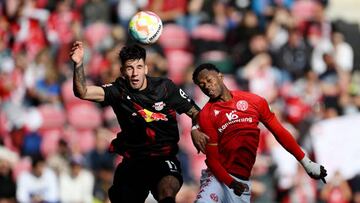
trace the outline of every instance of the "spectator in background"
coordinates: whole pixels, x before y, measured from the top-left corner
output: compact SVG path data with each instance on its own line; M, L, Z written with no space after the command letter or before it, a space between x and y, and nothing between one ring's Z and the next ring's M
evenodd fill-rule
M112 154L108 153L109 140L110 140L112 135L110 131L104 128L101 128L96 130L95 147L94 149L87 153L85 157L85 161L89 168L96 174L101 167L104 166L114 166L114 161L115 157L114 154Z
M56 1L56 8L54 12L53 11L48 20L46 30L47 28L47 38L50 43L51 50L53 55L56 56L56 63L61 65L69 60L67 54L70 49L72 43L77 36L81 26L81 17L79 13L71 7L71 0L62 0L60 1Z
M157 14L162 20L164 24L168 23L172 23L176 22L176 20L184 15L187 8L187 1L189 0L149 0L148 3L147 9Z
M42 64L40 64L26 68L31 72L25 72L25 79L32 77L26 74L37 74L37 77L33 77L34 81L32 82L28 80L27 91L27 98L29 103L33 106L37 106L43 104L50 104L59 105L61 101L60 100L61 75L54 63L48 55L47 57L44 49L44 52L39 52L41 53L39 57L44 57ZM46 56L40 56L44 54ZM33 70L29 70L31 67Z
M339 32L333 32L331 36L331 39L334 46L334 54L335 60L341 70L346 72L349 73L353 70L354 57L354 53L352 47L346 42L343 34Z
M246 80L248 83L249 91L258 95L261 95L270 103L274 102L278 96L278 91L280 88L283 79L281 74L279 70L272 66L272 60L269 54L264 53L254 56L252 60L242 68L238 74L239 80Z
M346 179L341 175L341 172L337 171L324 187L322 189L320 195L321 200L322 200L327 203L348 203L351 201L352 193L350 186Z
M283 70L284 70L290 74L292 80L295 80L301 77L303 77L306 70L309 69L309 65L311 54L311 47L308 46L304 40L300 32L296 29L289 29L289 35L288 42L280 48L279 52L275 53L275 62L276 66Z
M92 203L93 199L94 175L85 169L83 168L84 162L82 155L73 155L70 162L70 171L67 172L65 171L61 173L59 178L60 192L60 200L65 203L67 202Z
M111 14L110 10L110 6L106 0L89 0L84 4L82 13L84 18L83 23L84 21L85 26L87 26L93 24L97 22L109 23L110 21Z
M4 147L1 142L0 147L0 202L3 203L16 203L16 183L14 179L13 170L14 165L18 162L18 158L17 154ZM2 142L1 138L0 141Z
M52 203L57 203L59 200L59 192L58 179L54 171L47 167L45 160L42 156L32 157L32 166L31 171L26 171L20 174L19 178L17 182L17 188L16 193L17 201L22 202L26 202L39 203L43 202Z
M341 90L339 84L340 83L339 78L340 77L339 70L332 54L330 53L325 53L323 56L324 61L326 65L326 71L319 76L321 90L322 92L325 111L325 118L337 117L338 116L342 114L342 110L341 106L339 102L339 98L341 94Z
M61 138L58 142L58 147L57 151L53 154L49 155L47 158L47 162L50 168L52 168L56 173L58 175L62 173L65 173L69 171L69 161L71 157L71 153L70 149L66 140L62 139Z

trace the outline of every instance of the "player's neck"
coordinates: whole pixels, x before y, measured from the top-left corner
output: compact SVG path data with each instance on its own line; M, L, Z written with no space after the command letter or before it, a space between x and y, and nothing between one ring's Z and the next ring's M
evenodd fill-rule
M145 77L143 84L139 90L140 91L142 91L146 89L148 85L147 77Z
M232 99L232 95L230 91L231 90L225 89L223 93L223 95L222 93L218 99L218 101L222 102L226 102Z

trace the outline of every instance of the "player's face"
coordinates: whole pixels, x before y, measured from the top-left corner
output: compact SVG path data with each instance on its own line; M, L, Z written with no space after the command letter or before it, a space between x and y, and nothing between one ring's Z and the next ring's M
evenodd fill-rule
M129 84L133 89L138 90L142 90L146 88L147 84L146 75L148 71L148 69L143 59L137 59L133 60L127 60L122 68L122 73L127 80L128 80Z
M215 72L217 71L211 71L204 69L199 74L197 80L198 78L198 84L197 84L203 92L205 94L212 99L218 98L218 97L222 95L224 89L223 80L223 75L220 73Z

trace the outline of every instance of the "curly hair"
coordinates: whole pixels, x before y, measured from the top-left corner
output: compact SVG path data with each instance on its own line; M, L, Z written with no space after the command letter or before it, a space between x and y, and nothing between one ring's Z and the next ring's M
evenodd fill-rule
M194 71L192 77L193 82L196 84L198 84L198 80L197 78L199 74L202 70L214 71L218 73L220 73L219 69L213 64L209 63L202 63L204 64L200 64Z

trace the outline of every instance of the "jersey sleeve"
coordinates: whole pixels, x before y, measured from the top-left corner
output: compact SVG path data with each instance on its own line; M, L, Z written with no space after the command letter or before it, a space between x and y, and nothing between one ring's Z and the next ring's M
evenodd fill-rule
M212 125L211 119L206 111L202 110L199 115L198 119L198 123L200 127L200 130L204 133L209 137L208 143L207 143L205 152L206 156L206 161L205 161L207 165L210 170L219 181L229 186L233 180L233 179L228 173L225 168L221 165L220 161L220 156L218 150L218 136L216 128Z
M103 89L105 93L104 97L104 101L103 101L99 103L103 106L107 106L112 104L115 100L116 94L118 94L119 90L118 91L114 83L108 83L110 84L105 84L101 86Z
M199 109L196 105L194 101L180 88L175 85L171 80L168 80L166 86L169 96L168 94L168 98L169 102L176 111L179 114L187 112L193 107Z
M283 126L278 120L274 114L270 109L268 104L266 100L262 98L261 99L260 103L259 101L260 107L260 119L263 124L267 127L274 136L279 143L290 153L299 161L305 156L305 154L301 149L294 138L288 130L283 127Z

